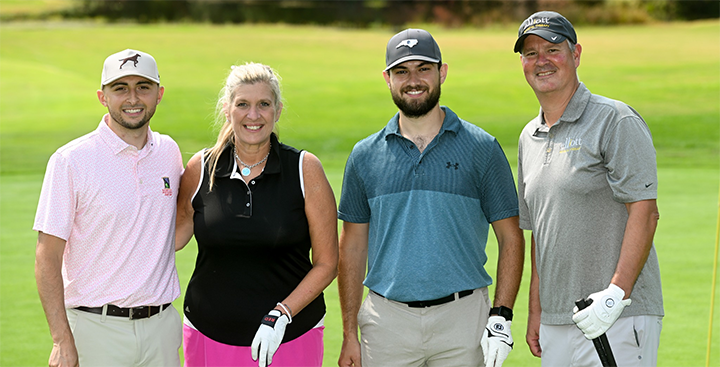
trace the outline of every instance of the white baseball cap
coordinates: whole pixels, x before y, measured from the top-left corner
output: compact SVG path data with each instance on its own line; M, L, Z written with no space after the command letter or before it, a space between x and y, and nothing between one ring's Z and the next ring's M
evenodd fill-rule
M102 74L101 85L104 86L120 78L131 75L140 76L148 79L159 84L160 79L156 62L152 56L144 52L130 49L125 50L111 55L105 60Z

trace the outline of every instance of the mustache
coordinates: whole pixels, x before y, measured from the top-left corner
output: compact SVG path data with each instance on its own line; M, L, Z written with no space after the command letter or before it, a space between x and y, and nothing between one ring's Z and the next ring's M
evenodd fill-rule
M401 92L406 93L404 92L413 91L425 91L429 90L429 88L425 86L419 85L409 85L411 86L407 86L401 89Z

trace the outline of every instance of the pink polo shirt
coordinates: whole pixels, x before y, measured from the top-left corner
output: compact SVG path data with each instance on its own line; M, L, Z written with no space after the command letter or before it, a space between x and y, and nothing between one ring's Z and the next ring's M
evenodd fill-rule
M181 294L175 264L174 242L176 205L179 183L183 168L182 158L177 144L168 136L149 131L147 144L140 150L119 138L105 123L106 115L96 130L61 147L51 156L45 175L33 229L66 240L62 270L65 292L65 305L69 308L80 306L96 307L108 304L124 307L165 304L174 300Z

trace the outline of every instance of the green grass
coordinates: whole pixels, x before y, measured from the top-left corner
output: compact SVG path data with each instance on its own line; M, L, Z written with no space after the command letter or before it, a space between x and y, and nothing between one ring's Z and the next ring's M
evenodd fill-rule
M280 121L281 141L311 151L321 158L337 197L340 193L343 166L352 146L358 140L380 129L396 110L381 75L384 64L384 46L393 32L385 29L360 30L286 26L130 25L68 23L12 23L0 25L0 366L33 366L45 364L52 345L36 290L33 273L35 233L31 229L45 165L53 151L70 140L95 129L104 110L95 96L104 57L129 46L151 53L158 60L165 96L151 124L154 130L169 134L178 142L186 160L196 151L213 143L216 134L212 122L215 99L231 64L248 61L264 62L276 68L282 76L286 108ZM653 133L659 163L661 220L655 240L663 276L666 315L661 340L659 366L702 366L705 361L720 159L720 21L577 29L583 49L580 77L593 92L628 102L644 116ZM447 30L430 26L450 67L441 102L498 138L514 168L517 158L517 137L524 124L538 113L538 103L523 77L518 56L512 53L516 27ZM539 366L539 360L531 356L524 341L528 277L527 270L515 309L514 335L516 343L506 366ZM341 345L340 313L335 283L327 289L326 348L325 366L335 366ZM193 242L176 256L183 289L194 267L195 246ZM714 346L720 338L720 307L715 308ZM494 275L496 253L495 240L491 237L489 270ZM714 347L711 365L720 365L720 350Z

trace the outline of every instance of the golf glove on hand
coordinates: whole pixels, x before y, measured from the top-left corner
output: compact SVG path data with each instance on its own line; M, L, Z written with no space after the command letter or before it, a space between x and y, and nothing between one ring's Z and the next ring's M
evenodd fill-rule
M575 307L572 319L582 331L587 339L591 340L596 338L605 333L615 322L619 317L625 307L631 305L631 299L623 300L625 293L621 288L611 283L609 287L602 291L591 294L588 299L593 301L589 306L582 310Z
M483 351L485 364L486 367L500 367L508 356L513 346L513 339L511 333L511 325L512 321L508 320L501 316L490 316L481 340L481 346Z
M289 322L289 318L277 310L271 310L268 315L264 316L260 326L251 344L251 356L254 361L259 361L258 367L265 367L272 363L272 358L282 341L286 327Z

